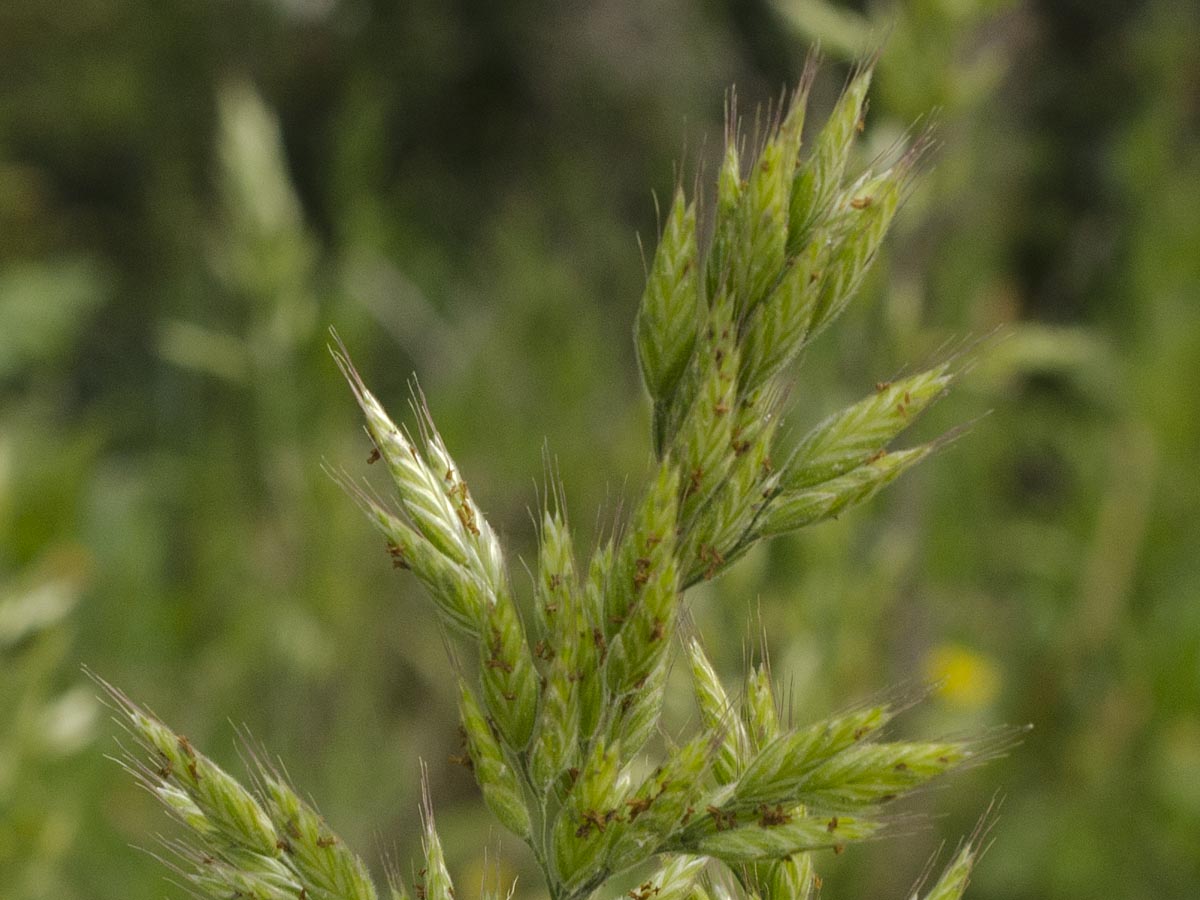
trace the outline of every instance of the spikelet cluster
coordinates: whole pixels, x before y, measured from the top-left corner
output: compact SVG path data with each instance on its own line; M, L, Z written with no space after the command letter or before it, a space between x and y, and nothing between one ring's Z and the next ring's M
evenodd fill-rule
M862 125L872 67L858 69L808 153L801 152L806 103L816 66L811 64L756 152L748 154L732 120L710 214L678 189L667 212L634 329L637 355L653 408L654 471L622 530L579 560L559 489L542 514L530 622L518 615L504 552L418 394L414 398L417 436L395 423L363 382L340 341L332 351L362 410L373 449L396 490L391 503L337 474L381 534L395 567L411 571L427 590L433 613L469 662L458 666L459 709L468 759L485 802L501 823L530 846L554 900L582 900L598 892L613 875L659 862L630 894L635 900L691 900L742 895L768 900L812 897L820 883L813 857L876 836L887 826L881 810L895 798L979 757L981 748L966 741L896 742L882 737L896 704L865 705L806 726L785 726L766 668L751 671L740 703L733 703L696 637L682 641L700 712L697 732L671 738L658 766L646 757L650 737L658 733L669 667L680 646L680 595L692 584L718 575L757 541L826 519L867 498L931 452L933 444L895 451L889 445L952 381L948 363L886 385L820 423L791 447L776 447L783 378L789 363L844 310L861 282L915 176L922 140L883 169L849 175L854 140ZM167 728L114 691L118 706L148 757L129 765L190 830L194 843L178 847L187 879L213 897L375 898L364 868L279 776L262 766L258 792L247 791ZM427 803L423 877L415 892L427 900L449 900L453 893ZM979 847L963 848L928 896L946 900L960 896ZM399 879L391 879L392 900L409 896Z

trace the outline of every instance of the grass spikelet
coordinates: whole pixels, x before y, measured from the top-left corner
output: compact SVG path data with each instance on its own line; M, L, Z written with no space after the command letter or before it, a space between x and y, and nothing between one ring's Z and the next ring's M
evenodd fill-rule
M643 378L658 413L661 403L671 397L690 359L696 338L700 307L697 252L695 203L688 204L681 188L677 189L655 255L637 318L635 337Z
M505 827L522 839L528 839L531 834L531 819L517 774L505 756L469 685L459 679L459 714L466 736L467 748L473 771L488 807Z
M709 734L716 735L718 743L712 769L718 783L725 784L734 780L751 754L749 739L742 721L735 711L699 641L693 638L687 645L693 683L698 704L700 708L702 726Z

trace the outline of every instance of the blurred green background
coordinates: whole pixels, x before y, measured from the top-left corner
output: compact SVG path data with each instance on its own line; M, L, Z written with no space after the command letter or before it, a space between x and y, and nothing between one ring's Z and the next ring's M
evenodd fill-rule
M740 636L762 630L798 719L813 718L891 685L942 677L944 687L901 724L909 733L950 733L1031 721L1036 728L1009 755L920 796L901 835L821 862L827 897L904 897L940 842L968 833L994 798L1001 808L970 896L986 898L1200 897L1200 415L1200 7L1190 0L1052 0L493 2L461 0L5 0L0 10L0 898L134 900L185 896L150 854L165 817L111 760L115 731L79 666L90 665L239 772L233 727L245 723L364 856L409 859L416 845L419 758L429 762L440 824L463 900L474 897L498 845L521 898L538 896L539 881L517 843L485 828L469 773L443 763L459 746L441 641L412 578L394 571L368 524L320 471L321 461L362 473L369 446L324 345L334 324L380 397L400 416L413 372L481 504L517 556L533 559L532 510L552 457L586 549L648 469L647 419L629 334L643 279L635 235L655 243L655 202L716 157L727 86L747 111L778 97L817 40L828 59L812 100L819 122L858 52L887 40L860 155L864 165L935 110L941 144L859 302L797 369L791 420L798 430L889 377L1000 329L961 386L920 424L917 438L986 414L961 441L863 509L758 551L691 600L692 617L734 685L748 652Z

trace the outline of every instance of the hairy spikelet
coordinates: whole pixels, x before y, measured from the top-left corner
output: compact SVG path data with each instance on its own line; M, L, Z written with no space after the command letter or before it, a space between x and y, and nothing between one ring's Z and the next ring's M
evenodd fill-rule
M579 773L553 828L552 848L555 875L569 891L582 893L584 887L598 885L609 872L602 866L611 846L625 826L621 818L628 787L620 778L620 747L597 741L591 755Z
M809 816L798 813L786 814L788 821L775 825L766 825L756 822L746 825L737 825L702 836L695 841L695 846L682 848L714 857L728 863L740 863L783 858L807 851L843 846L845 842L866 840L880 829L879 823L848 818Z
M645 292L637 317L636 342L643 378L658 413L661 404L670 399L686 367L696 340L700 298L699 294L695 204L687 203L681 188L675 194L652 265Z
M831 416L811 431L801 442L788 462L781 482L786 490L798 491L827 483L868 462L872 456L882 450L932 402L942 395L952 380L948 364L944 364L901 381L879 383L874 393L863 400Z
M978 856L978 848L969 845L962 848L931 889L923 895L923 900L960 900L967 888L971 873ZM914 892L913 900L918 897Z
M714 757L712 770L719 784L726 784L734 780L740 772L744 762L751 754L749 738L741 718L735 714L731 703L699 641L693 639L688 642L688 647L693 683L700 710L703 726L707 733L717 736L717 750Z
M810 235L816 223L826 216L848 166L854 138L862 126L868 89L872 80L873 66L868 64L856 74L842 95L817 139L814 154L798 168L792 188L789 209L789 249L795 252Z
M531 820L517 773L505 757L501 746L469 686L460 679L459 688L459 712L466 738L468 753L476 779L482 791L486 804L504 826L518 836L527 839L531 833Z
M313 808L303 801L276 770L255 756L257 792L249 790L191 745L187 738L176 733L108 683L96 677L112 701L120 721L145 755L127 752L124 763L185 827L187 837L167 845L177 858L179 873L200 893L221 900L234 896L255 900L292 900L299 896L323 900L375 900L377 895L363 862L347 848Z

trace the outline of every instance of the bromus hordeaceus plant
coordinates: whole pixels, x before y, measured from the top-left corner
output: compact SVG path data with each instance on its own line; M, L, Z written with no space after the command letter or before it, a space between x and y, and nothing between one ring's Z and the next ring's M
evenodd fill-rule
M916 173L925 140L919 139L889 167L847 178L848 159L862 120L871 69L864 65L849 83L810 152L801 157L801 135L813 64L755 154L747 157L732 125L719 172L709 238L696 204L678 188L669 207L636 323L637 356L653 406L654 473L623 530L579 561L558 489L542 514L532 623L519 616L505 554L419 398L417 436L396 425L361 380L340 341L332 352L361 406L375 451L396 485L397 505L390 507L345 475L336 475L384 537L396 567L410 569L425 586L441 623L478 665L457 665L460 713L470 763L489 810L532 849L553 900L582 900L600 892L612 876L659 861L630 895L635 900L697 900L741 896L785 900L814 896L817 851L838 852L887 828L882 808L900 795L984 755L993 741L893 741L883 736L900 703L871 702L807 726L786 726L766 668L751 671L739 703L719 680L698 638L680 632L681 593L698 581L714 578L759 540L829 518L869 497L935 449L935 444L888 451L890 443L955 377L949 362L890 384L816 426L794 448L776 446L782 379L789 362L838 317L858 287ZM176 868L196 891L216 898L373 900L379 895L364 866L276 769L255 752L254 790L247 789L119 691L104 684L145 755L129 754L127 764L184 824L189 837L171 845ZM668 752L656 766L643 751L658 726L670 665L681 643L701 715L695 733L666 738ZM413 889L419 900L447 900L454 895L427 801L423 867ZM965 843L926 898L959 898L980 848L977 839ZM411 896L394 875L387 886L392 900Z

